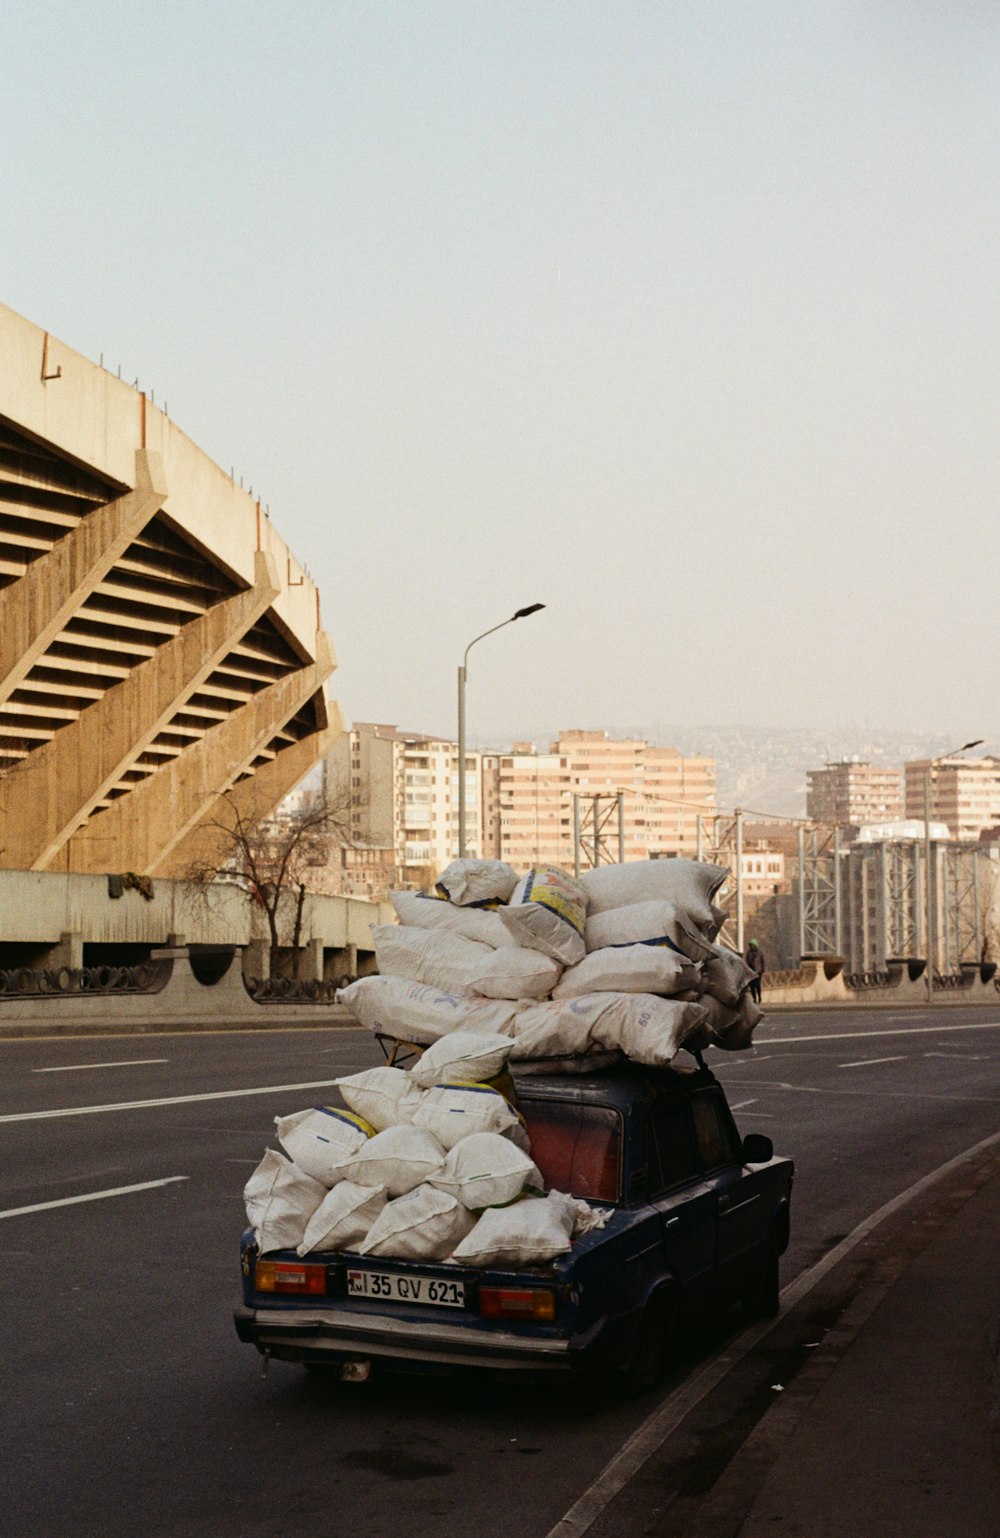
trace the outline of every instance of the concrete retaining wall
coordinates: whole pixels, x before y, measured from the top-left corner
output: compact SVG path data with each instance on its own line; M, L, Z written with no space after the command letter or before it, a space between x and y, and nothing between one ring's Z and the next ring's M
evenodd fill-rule
M850 978L844 973L842 959L838 957L807 958L797 969L765 975L762 1004L765 1009L790 1009L819 1005L834 1007L903 1006L921 1005L927 1002L925 963L918 959L889 960L884 971L861 980ZM966 965L953 977L935 980L934 1004L1000 1005L996 964Z
M264 915L236 885L215 884L209 890L181 880L156 879L150 883L148 899L138 889L127 889L117 898L111 896L107 876L0 870L0 945L36 947L40 954L38 964L82 964L70 951L93 944L162 947L169 944L260 945L268 937ZM302 944L343 955L372 952L371 925L395 921L392 905L345 897L326 897L309 894L303 907ZM294 919L294 898L290 893L281 915L281 933L291 936ZM358 965L345 965L344 970L356 973Z

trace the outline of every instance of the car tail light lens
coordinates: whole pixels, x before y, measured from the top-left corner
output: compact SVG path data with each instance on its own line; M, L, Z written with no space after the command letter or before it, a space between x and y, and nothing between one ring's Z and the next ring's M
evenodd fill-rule
M516 1320L553 1320L556 1313L556 1296L554 1290L549 1288L511 1288L481 1287L479 1295L479 1310L482 1317Z
M322 1265L264 1261L258 1260L255 1267L255 1289L260 1292L273 1292L318 1295L326 1294L326 1266Z

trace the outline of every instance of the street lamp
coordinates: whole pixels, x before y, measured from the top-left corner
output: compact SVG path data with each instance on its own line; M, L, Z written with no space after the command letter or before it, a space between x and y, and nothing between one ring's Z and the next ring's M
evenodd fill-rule
M535 603L519 609L508 619L475 637L466 647L462 664L458 670L458 754L459 764L458 787L458 807L459 827L458 848L459 858L464 858L466 850L466 791L465 758L465 688L467 680L467 663L469 652L478 641L509 624L532 615L545 607L543 603Z
M926 940L927 957L926 966L926 997L929 1004L933 1002L933 995L936 958L936 926L932 895L932 848L930 828L931 772L934 766L960 753L981 745L984 739L977 739L927 761L924 773L924 793L925 835L924 840Z

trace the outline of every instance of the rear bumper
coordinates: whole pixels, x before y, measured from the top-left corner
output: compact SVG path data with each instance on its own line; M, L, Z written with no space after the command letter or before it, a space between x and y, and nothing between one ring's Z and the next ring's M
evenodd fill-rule
M399 1361L496 1370L539 1370L563 1374L599 1365L606 1320L600 1319L584 1333L566 1338L524 1336L500 1326L487 1331L464 1323L431 1320L419 1323L331 1307L313 1310L251 1309L240 1303L233 1312L238 1339L277 1359L316 1362L375 1357Z

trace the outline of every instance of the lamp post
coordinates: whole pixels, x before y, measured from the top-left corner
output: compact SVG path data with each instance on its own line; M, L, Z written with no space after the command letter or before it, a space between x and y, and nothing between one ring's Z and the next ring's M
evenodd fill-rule
M930 829L931 773L934 766L960 753L981 745L983 739L977 739L927 761L924 773L924 795L925 835L924 839L926 942L927 955L926 968L926 995L928 1004L933 1003L934 980L936 960L936 926L932 890L932 845Z
M466 850L466 786L465 763L465 689L467 681L467 664L469 652L478 641L509 624L532 615L545 607L543 603L535 603L519 609L508 619L473 638L465 649L463 661L458 670L458 811L459 825L458 848L459 858L464 858Z

